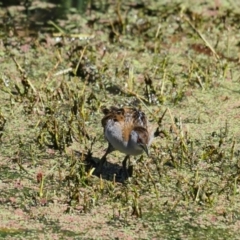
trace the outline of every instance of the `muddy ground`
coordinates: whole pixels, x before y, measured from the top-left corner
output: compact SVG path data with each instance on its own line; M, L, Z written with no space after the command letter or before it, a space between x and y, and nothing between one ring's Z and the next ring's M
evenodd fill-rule
M235 1L136 1L127 2L102 0L88 3L81 14L72 9L58 15L58 6L34 1L29 5L9 6L0 9L1 18L0 61L1 70L0 84L0 239L240 239L240 202L239 198L240 168L239 135L240 103L239 35L240 4ZM124 155L118 152L110 154L101 177L93 175L94 168L107 148L101 125L101 106L138 106L145 112L152 124L159 126L161 133L152 144L149 158L145 155L131 158L133 176L124 182L121 178L121 165Z

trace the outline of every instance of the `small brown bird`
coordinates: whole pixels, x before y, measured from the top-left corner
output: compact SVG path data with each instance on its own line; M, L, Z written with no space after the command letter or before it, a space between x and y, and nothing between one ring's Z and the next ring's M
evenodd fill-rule
M102 172L102 167L106 160L107 155L113 151L117 150L121 152L127 154L123 161L123 168L124 172L128 175L126 167L127 161L131 155L135 155L134 156L142 154L144 151L148 156L148 148L151 144L154 137L154 130L150 127L145 114L140 110L135 109L137 108L124 107L126 108L118 108L113 106L109 108L103 108L104 116L102 120L102 125L104 129L104 134L105 138L108 142L108 148L106 152L100 161L98 168L98 172Z

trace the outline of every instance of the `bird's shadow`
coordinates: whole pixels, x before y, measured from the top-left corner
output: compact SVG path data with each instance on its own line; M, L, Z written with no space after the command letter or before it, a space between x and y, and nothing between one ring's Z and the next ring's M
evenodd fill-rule
M105 163L102 167L102 169L101 174L97 171L98 169L99 163L101 159L101 158L94 157L91 152L89 152L86 154L76 151L74 151L75 156L80 157L84 156L84 161L85 170L86 172L90 172L93 169L95 169L92 174L93 175L99 177L101 176L101 178L109 181L113 181L121 183L123 183L127 178L128 177L124 176L122 167L121 163L114 163L107 161ZM109 158L111 158L110 155Z

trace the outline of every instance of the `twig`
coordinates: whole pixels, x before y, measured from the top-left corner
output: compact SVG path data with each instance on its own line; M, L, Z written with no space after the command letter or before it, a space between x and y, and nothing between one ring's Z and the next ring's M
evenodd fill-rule
M219 60L220 59L218 55L213 47L200 31L198 30L186 16L183 16L183 18L191 27L198 35L203 41L207 47L211 50L213 54L216 58L217 59Z

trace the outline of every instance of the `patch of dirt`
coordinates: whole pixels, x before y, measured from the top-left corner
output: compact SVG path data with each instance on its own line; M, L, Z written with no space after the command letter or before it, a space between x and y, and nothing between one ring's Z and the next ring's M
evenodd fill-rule
M170 1L125 2L113 1L86 1L81 14L70 9L63 10L58 6L32 1L30 5L13 6L0 9L0 14L5 23L1 24L0 57L1 68L0 85L0 220L0 239L47 239L206 239L238 239L239 227L239 115L239 79L238 54L239 50L238 3L231 1ZM93 175L94 169L107 148L101 124L101 106L140 106L153 125L158 125L163 134L155 139L150 150L150 156L130 157L134 176L123 182L120 176L124 155L118 152L109 154L102 176Z

